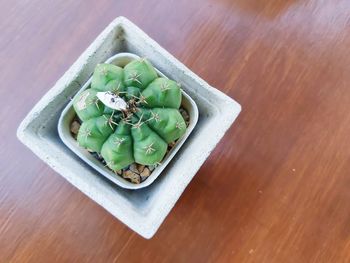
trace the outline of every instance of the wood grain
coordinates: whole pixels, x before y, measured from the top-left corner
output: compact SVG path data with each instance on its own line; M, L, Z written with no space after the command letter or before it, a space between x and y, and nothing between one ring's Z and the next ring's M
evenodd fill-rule
M285 262L350 262L350 73L350 2L346 0L236 0L118 1L68 0L64 1L32 0L2 0L0 4L0 106L0 262ZM153 239L145 240L131 231L65 181L16 140L15 132L19 123L38 100L48 90L106 25L118 15L123 15L132 20L163 46L211 84L239 101L243 107L242 114L200 170Z

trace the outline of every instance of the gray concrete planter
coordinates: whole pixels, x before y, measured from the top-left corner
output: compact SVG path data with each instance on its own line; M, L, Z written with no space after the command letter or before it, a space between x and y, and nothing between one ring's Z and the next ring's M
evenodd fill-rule
M118 17L104 30L47 94L40 100L23 121L17 131L18 138L43 160L72 184L112 214L129 227L146 238L151 238L157 230L195 174L238 115L241 109L240 105L226 95L210 86L182 64L128 20L122 17ZM184 90L197 104L200 116L197 125L186 141L153 184L143 189L135 190L129 190L118 187L93 169L62 143L58 135L57 128L58 121L62 111L69 101L88 80L97 64L105 61L110 57L121 52L130 52L149 59L156 68L170 78L182 84Z

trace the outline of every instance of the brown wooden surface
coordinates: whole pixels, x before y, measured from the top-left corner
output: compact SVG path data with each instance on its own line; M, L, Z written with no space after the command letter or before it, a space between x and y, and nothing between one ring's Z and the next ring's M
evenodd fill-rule
M0 5L0 164L0 262L287 262L350 262L350 2L346 0L232 0L117 1L69 0L64 1L34 0L1 0ZM154 238L147 241L131 231L68 183L17 141L14 133L19 123L38 100L56 81L109 22L119 15L124 15L137 24L163 46L211 84L243 104L243 112L192 181Z

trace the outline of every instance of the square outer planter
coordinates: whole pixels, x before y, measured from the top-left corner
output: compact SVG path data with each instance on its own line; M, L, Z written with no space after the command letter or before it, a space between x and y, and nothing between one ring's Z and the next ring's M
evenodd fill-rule
M102 32L70 68L45 95L35 106L22 122L17 131L18 138L45 162L72 184L140 235L146 238L151 238L157 230L195 174L238 115L241 109L239 104L218 90L213 88L183 65L136 26L124 17L118 17ZM174 158L167 166L158 179L149 187L139 190L129 190L120 188L102 176L84 162L62 143L57 132L57 124L61 112L73 95L81 88L91 75L96 65L119 52L130 52L149 59L153 65L170 78L183 84L183 88L197 104L199 111L199 120L194 130Z

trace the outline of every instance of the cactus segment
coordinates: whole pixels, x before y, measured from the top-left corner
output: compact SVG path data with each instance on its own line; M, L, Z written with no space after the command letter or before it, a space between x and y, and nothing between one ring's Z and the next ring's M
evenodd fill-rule
M127 87L132 86L137 87L141 89L145 89L148 85L150 83L156 78L157 78L157 74L155 70L151 64L147 59L138 59L140 60L135 60L127 64L124 68L124 81Z
M103 157L106 162L107 166L114 171L120 170L120 169L124 168L134 162L133 151L133 144L131 136L130 125L126 124L125 122L121 122L116 130L113 134L109 136L107 140L103 145L101 152L101 156Z
M91 86L91 88L97 91L110 91L114 93L116 93L124 91L125 87L123 79L124 79L124 74L123 69L119 67L112 64L98 64L95 69L92 79Z
M159 135L168 143L173 142L183 136L186 131L186 124L182 116L178 110L169 108L155 108L151 109L144 109L141 111L149 120L147 123L149 127L153 130Z
M149 108L162 107L179 109L180 108L182 96L180 88L175 81L164 78L157 78L149 84L147 88L141 92L144 97L145 97L146 103L143 104L144 106Z
M104 105L100 102L96 96L96 91L91 89L87 89L74 98L73 102L73 106L79 118L83 121L85 121L91 118L101 116L101 115L104 111Z
M99 117L93 118L83 122L79 130L77 138L79 145L91 151L100 153L102 146L109 136L113 133L115 125L112 119L111 115L103 115Z
M145 165L150 165L155 164L161 161L166 153L167 147L167 143L157 134L153 131L144 123L139 126L132 127L131 132L133 139L134 144L133 146L134 154L134 158L137 163Z

